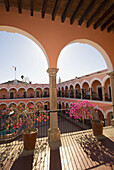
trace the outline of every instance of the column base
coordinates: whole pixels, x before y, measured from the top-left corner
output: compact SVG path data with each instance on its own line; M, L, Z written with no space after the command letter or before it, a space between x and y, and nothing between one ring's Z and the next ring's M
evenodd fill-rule
M55 129L53 129L49 128L48 131L48 138L49 146L51 150L57 150L61 145L60 135L60 131L59 128Z
M114 117L111 121L111 125L114 126Z

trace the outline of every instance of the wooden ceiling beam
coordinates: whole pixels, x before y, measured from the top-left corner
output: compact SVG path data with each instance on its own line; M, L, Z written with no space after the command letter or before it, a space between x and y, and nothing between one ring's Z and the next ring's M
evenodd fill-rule
M61 0L56 0L52 14L52 20L54 21L58 7L59 7L59 4Z
M114 13L101 27L101 31L103 31L113 20L114 22Z
M33 16L33 13L34 9L33 11L34 5L34 0L31 0L30 3L31 16Z
M6 9L7 13L8 12L10 7L9 0L4 0L5 5Z
M89 5L86 9L85 11L79 20L78 23L80 26L82 24L86 17L93 8L94 4L95 4L96 0L91 0L90 4Z
M18 6L18 10L20 15L22 12L22 0L17 0Z
M62 24L64 22L67 16L69 8L70 8L74 0L68 0L67 4L65 8L61 17Z
M73 13L73 14L70 19L70 24L73 24L75 20L77 14L79 10L82 6L84 2L84 0L80 0L74 12Z
M43 0L42 13L42 18L46 17L45 16L46 8L47 4L47 0Z
M98 27L98 25L99 27L101 23L105 18L106 17L114 10L114 2L111 7L100 17L102 18L98 18L100 19L94 24L94 29L97 29Z
M96 16L98 16L101 11L102 11L109 1L110 0L104 0L102 3L97 9L94 13L90 18L86 24L87 28L90 26Z
M107 32L109 32L113 31L114 33L114 23L112 24L107 28Z

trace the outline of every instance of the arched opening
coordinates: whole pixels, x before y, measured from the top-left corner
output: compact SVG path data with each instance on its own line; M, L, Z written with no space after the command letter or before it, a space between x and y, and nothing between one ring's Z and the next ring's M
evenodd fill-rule
M79 99L81 98L81 91L80 86L81 85L77 84L75 86L75 97Z
M105 97L105 101L111 101L111 89L110 82L110 78L107 78L107 79L104 84Z
M62 97L64 97L64 88L63 86L61 90L62 92Z
M2 88L1 90L0 88L0 99L7 99L9 97L8 94L8 90L6 88Z
M97 79L93 81L91 86L92 88L92 99L95 100L102 100L102 86L100 81L99 83L99 79L98 81Z
M107 116L108 122L109 127L111 125L111 121L113 118L113 113L111 112L109 112Z
M0 26L0 34L2 43L2 47L0 47L0 50L2 54L1 57L1 61L3 64L3 66L1 68L4 73L4 76L1 75L0 79L1 81L1 83L6 82L7 82L9 78L11 80L16 78L17 80L21 79L21 75L24 75L24 79L22 81L29 83L48 83L48 75L46 72L49 66L49 62L48 57L43 47L39 42L38 40L28 33L20 29L14 27L6 26ZM12 66L14 66L16 67L16 71L15 78L13 78L14 76L14 74ZM7 51L8 51L8 53L4 52ZM6 47L7 49L7 50L5 49Z
M59 67L58 77L61 77L61 81L66 81L71 79L75 79L84 75L87 75L91 73L96 72L107 69L109 72L113 71L112 63L111 62L109 57L103 48L96 43L89 40L84 39L80 39L69 43L69 44L64 47L60 53L57 64L58 69Z
M89 84L86 82L84 82L82 86L83 92L82 90L83 94L82 92L83 98L84 99L90 99Z

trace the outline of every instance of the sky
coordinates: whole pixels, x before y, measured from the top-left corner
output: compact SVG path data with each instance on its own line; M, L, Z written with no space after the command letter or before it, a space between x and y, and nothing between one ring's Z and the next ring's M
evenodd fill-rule
M15 79L15 72L13 66L17 67L16 68L16 79L21 80L21 75L24 75L25 79L27 79L33 83L37 83L42 84L49 83L49 77L47 72L45 71L49 68L48 67L47 61L41 49L33 41L26 37L17 33L11 33L3 31L0 31L0 83ZM66 46L60 53L58 61L57 66L59 69L59 71L57 75L57 83L60 76L62 82L65 81L84 75L94 72L102 70L107 68L107 66L101 54L93 47L87 44L76 43Z

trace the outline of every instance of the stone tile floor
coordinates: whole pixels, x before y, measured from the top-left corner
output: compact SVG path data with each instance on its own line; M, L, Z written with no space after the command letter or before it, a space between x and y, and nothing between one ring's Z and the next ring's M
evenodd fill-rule
M61 135L61 144L62 144L58 150L54 151L50 151L47 138L42 138L42 140L37 139L35 151L27 152L23 150L23 142L20 140L15 141L5 144L1 144L0 147L0 170L27 170L31 169L36 170L86 170L94 169L99 170L113 170L114 168L114 127L110 126L104 128L103 132L104 136L103 137L99 139L92 135L92 130L87 130L66 134Z

